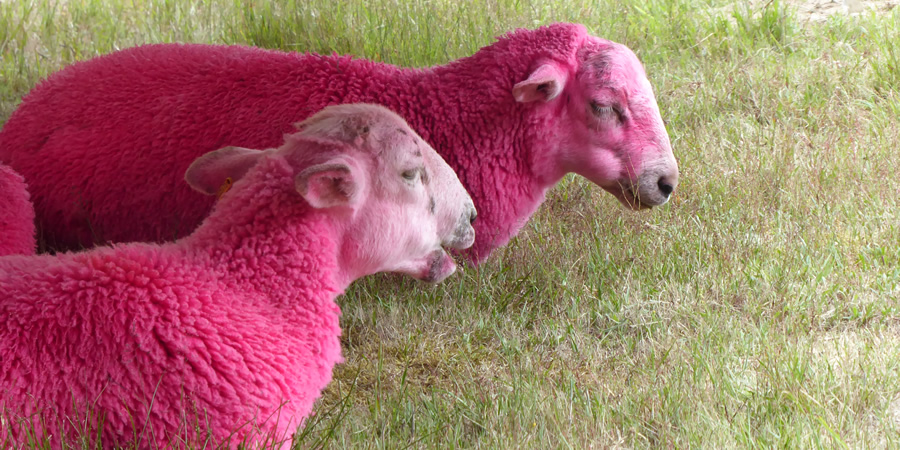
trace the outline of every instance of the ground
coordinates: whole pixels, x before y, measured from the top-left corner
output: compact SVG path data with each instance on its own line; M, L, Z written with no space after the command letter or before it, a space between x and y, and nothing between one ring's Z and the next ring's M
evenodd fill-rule
M146 42L240 43L296 51L338 52L411 67L441 64L471 54L508 30L558 21L582 22L596 35L629 45L645 64L682 171L681 183L669 205L649 211L627 212L608 194L579 177L565 176L518 237L478 268L465 267L439 286L424 285L390 275L360 279L341 299L344 358L301 438L301 447L428 448L568 448L655 447L750 448L900 448L900 214L900 151L900 9L897 0L855 3L825 2L698 0L479 0L468 1L324 0L183 0L70 0L62 9L45 0L0 3L0 123L39 79L71 62Z

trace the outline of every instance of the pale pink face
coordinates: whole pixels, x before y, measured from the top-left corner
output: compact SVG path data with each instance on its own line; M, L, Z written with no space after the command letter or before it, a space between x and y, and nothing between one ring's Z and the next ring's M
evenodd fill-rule
M402 118L382 107L358 104L329 107L302 124L302 131L295 136L305 139L310 137L349 141L348 151L330 158L332 164L344 164L337 173L327 174L318 182L343 183L340 188L350 194L348 204L353 213L345 225L345 238L341 252L341 265L357 276L383 271L404 273L425 281L439 282L455 271L456 264L443 248L465 249L473 245L475 234L473 224L476 214L473 202L453 171L439 155L409 127ZM284 151L290 151L290 139ZM301 194L305 192L299 183Z
M611 193L625 205L634 209L647 208L664 204L670 197L678 183L678 166L650 84L640 62L631 50L622 45L590 37L579 53L578 67L569 67L550 61L537 67L528 79L516 85L514 94L519 102L541 100L540 111L557 116L553 138L546 141L544 151L555 159L547 164L556 177L568 172L580 174Z

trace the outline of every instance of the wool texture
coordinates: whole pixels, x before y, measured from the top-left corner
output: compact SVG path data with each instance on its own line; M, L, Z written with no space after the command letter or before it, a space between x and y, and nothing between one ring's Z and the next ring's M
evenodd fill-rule
M35 214L24 178L9 167L0 164L0 256L19 254L33 254L36 249L36 241L34 221Z
M269 156L261 161L223 197L207 220L191 235L176 242L160 245L137 243L55 255L9 256L0 259L0 407L7 422L0 437L21 444L27 427L41 435L53 434L52 448L61 447L60 434L92 436L98 417L103 417L102 448L118 445L159 448L185 441L202 445L209 430L213 448L272 437L289 440L333 375L332 368L340 359L339 308L333 299L345 288L335 280L338 247L330 219L301 200L294 187L294 170L283 157Z
M582 25L556 24L533 30L516 30L471 56L430 68L403 68L347 56L292 53L240 46L161 44L127 49L69 66L40 83L24 99L0 133L0 159L22 173L31 186L40 229L51 247L76 248L104 242L166 241L188 234L207 216L214 201L186 187L181 178L188 165L200 154L228 145L262 149L277 145L293 124L332 104L360 102L383 104L399 114L453 167L478 208L475 245L468 251L475 261L482 261L494 249L508 242L527 221L562 174L547 175L545 156L532 150L552 137L555 118L516 101L510 92L515 84L525 79L538 61L552 61L560 67L574 68L587 33Z

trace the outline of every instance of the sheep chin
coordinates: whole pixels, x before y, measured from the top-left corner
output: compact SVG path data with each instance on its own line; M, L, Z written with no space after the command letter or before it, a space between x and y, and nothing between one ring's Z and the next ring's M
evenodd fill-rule
M613 187L600 186L605 190L611 194L626 208L634 211L643 210L652 208L654 205L647 204L641 202L639 196L636 195L632 189L622 185L618 185Z
M427 272L421 277L419 279L423 281L435 283L442 281L454 273L456 269L456 264L453 258L442 248L431 253L428 258L429 263Z

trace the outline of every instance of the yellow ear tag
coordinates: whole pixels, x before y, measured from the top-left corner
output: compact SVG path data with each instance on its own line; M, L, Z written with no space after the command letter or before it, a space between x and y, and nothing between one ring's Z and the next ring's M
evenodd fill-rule
M232 178L231 177L227 177L224 182L220 187L217 194L217 199L221 198L222 194L223 195L230 190L233 184Z

